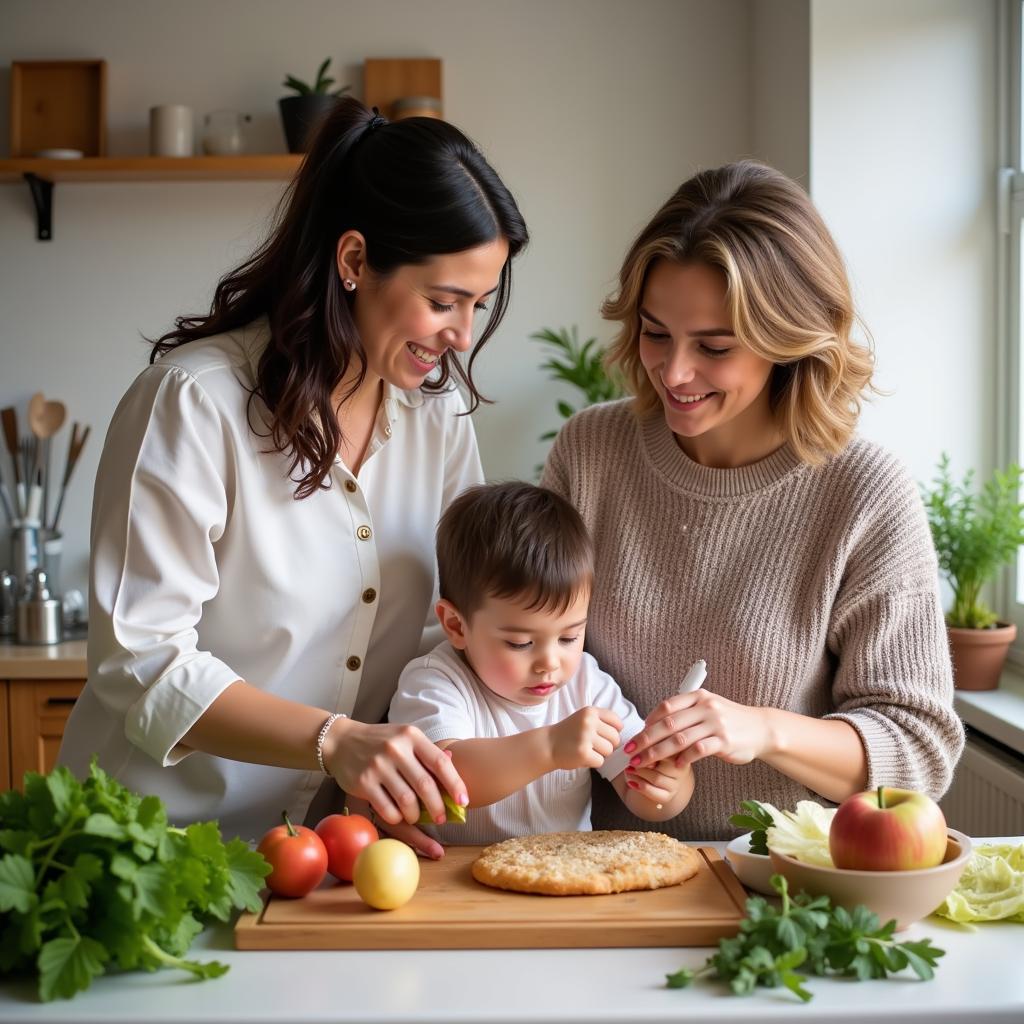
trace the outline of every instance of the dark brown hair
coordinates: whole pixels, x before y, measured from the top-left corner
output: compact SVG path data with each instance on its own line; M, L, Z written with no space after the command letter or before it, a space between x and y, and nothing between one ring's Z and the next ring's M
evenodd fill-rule
M460 252L503 238L510 247L488 321L464 368L451 352L444 352L437 377L421 385L427 391L446 390L453 375L469 390L472 411L483 400L472 380L472 363L503 317L511 294L511 259L526 245L529 233L512 196L476 147L455 126L434 118L411 118L389 123L346 96L321 126L299 172L280 202L274 227L265 243L247 260L218 282L209 314L180 316L173 330L154 341L150 360L191 341L240 328L262 316L269 318L270 340L260 359L249 408L252 423L252 401L259 398L266 407L271 450L288 454L298 499L325 488L342 438L331 397L353 360L363 363L363 350L350 309L354 294L344 291L335 264L336 241L346 230L358 230L366 240L366 263L382 277L402 266L420 264L437 255Z
M477 485L464 491L450 504L442 516L437 529L437 557L441 597L451 602L464 617L470 617L488 597L525 599L528 608L564 612L576 596L589 587L593 576L593 545L578 511L567 501L550 490L522 482Z

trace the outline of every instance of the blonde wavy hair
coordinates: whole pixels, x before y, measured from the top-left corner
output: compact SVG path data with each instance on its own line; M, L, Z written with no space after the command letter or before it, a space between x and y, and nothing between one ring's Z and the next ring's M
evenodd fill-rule
M635 398L634 410L643 416L662 406L639 357L640 307L648 271L657 259L704 264L721 270L727 283L727 302L738 342L774 364L769 384L771 406L790 445L801 460L814 464L843 449L854 431L865 391L872 391L873 354L869 334L862 345L851 336L858 321L843 260L825 224L807 194L784 174L755 161L742 161L696 174L674 193L635 240L621 267L618 292L604 302L601 315L622 326L605 359L610 372L621 374Z

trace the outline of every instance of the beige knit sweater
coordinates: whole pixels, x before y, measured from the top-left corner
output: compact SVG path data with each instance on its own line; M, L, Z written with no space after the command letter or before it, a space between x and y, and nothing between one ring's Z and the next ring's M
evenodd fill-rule
M706 687L736 702L847 721L859 732L868 754L869 788L882 784L923 790L938 798L947 788L964 743L963 728L952 708L952 674L938 592L937 563L917 487L897 460L874 444L855 438L841 454L814 468L798 460L788 445L751 466L732 469L705 468L684 455L660 413L638 420L626 400L592 407L573 417L558 434L541 481L577 506L596 542L596 575L586 645L644 716L676 688L687 667L700 657L708 662ZM695 764L695 793L686 811L660 828L683 840L729 838L738 832L727 820L744 799L761 799L786 809L803 799L826 800L760 761L737 767L710 756ZM594 828L650 828L628 813L606 782L594 784Z

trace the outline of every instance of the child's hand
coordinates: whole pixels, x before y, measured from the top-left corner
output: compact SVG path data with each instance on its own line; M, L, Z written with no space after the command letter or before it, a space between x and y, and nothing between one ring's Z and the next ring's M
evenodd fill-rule
M620 733L624 723L613 711L587 706L550 728L552 762L557 769L571 770L583 767L599 768L620 742Z
M629 765L625 770L626 785L632 790L653 803L660 809L662 805L669 803L676 797L684 778L690 770L688 766L676 767L674 759L670 758L655 763L647 768L636 768Z

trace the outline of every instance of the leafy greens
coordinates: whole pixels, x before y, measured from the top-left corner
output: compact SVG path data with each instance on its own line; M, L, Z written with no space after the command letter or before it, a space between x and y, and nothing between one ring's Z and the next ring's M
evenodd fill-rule
M94 759L88 778L82 783L64 766L46 775L25 773L23 793L13 790L0 794L0 957L0 975L37 973L40 999L71 998L109 968L154 970L164 966L184 969L199 978L221 977L228 969L225 964L184 959L188 949L208 917L226 921L236 907L259 911L261 882L271 869L263 857L238 838L223 843L216 822L195 823L183 829L169 826L165 809L158 797L135 795L99 768Z
M909 967L923 980L932 979L937 959L946 952L932 945L930 939L900 943L892 940L896 922L892 920L880 927L877 915L861 905L851 910L830 905L829 897L789 896L786 878L776 874L770 880L783 905L777 910L762 897L750 897L746 904L747 914L736 937L720 939L718 951L697 972L685 968L667 976L667 988L687 988L698 976L707 975L728 983L734 995L750 994L758 986L773 988L783 985L805 1003L813 997L803 984L807 976L796 971L799 966L818 976L833 972L865 980L885 977Z

